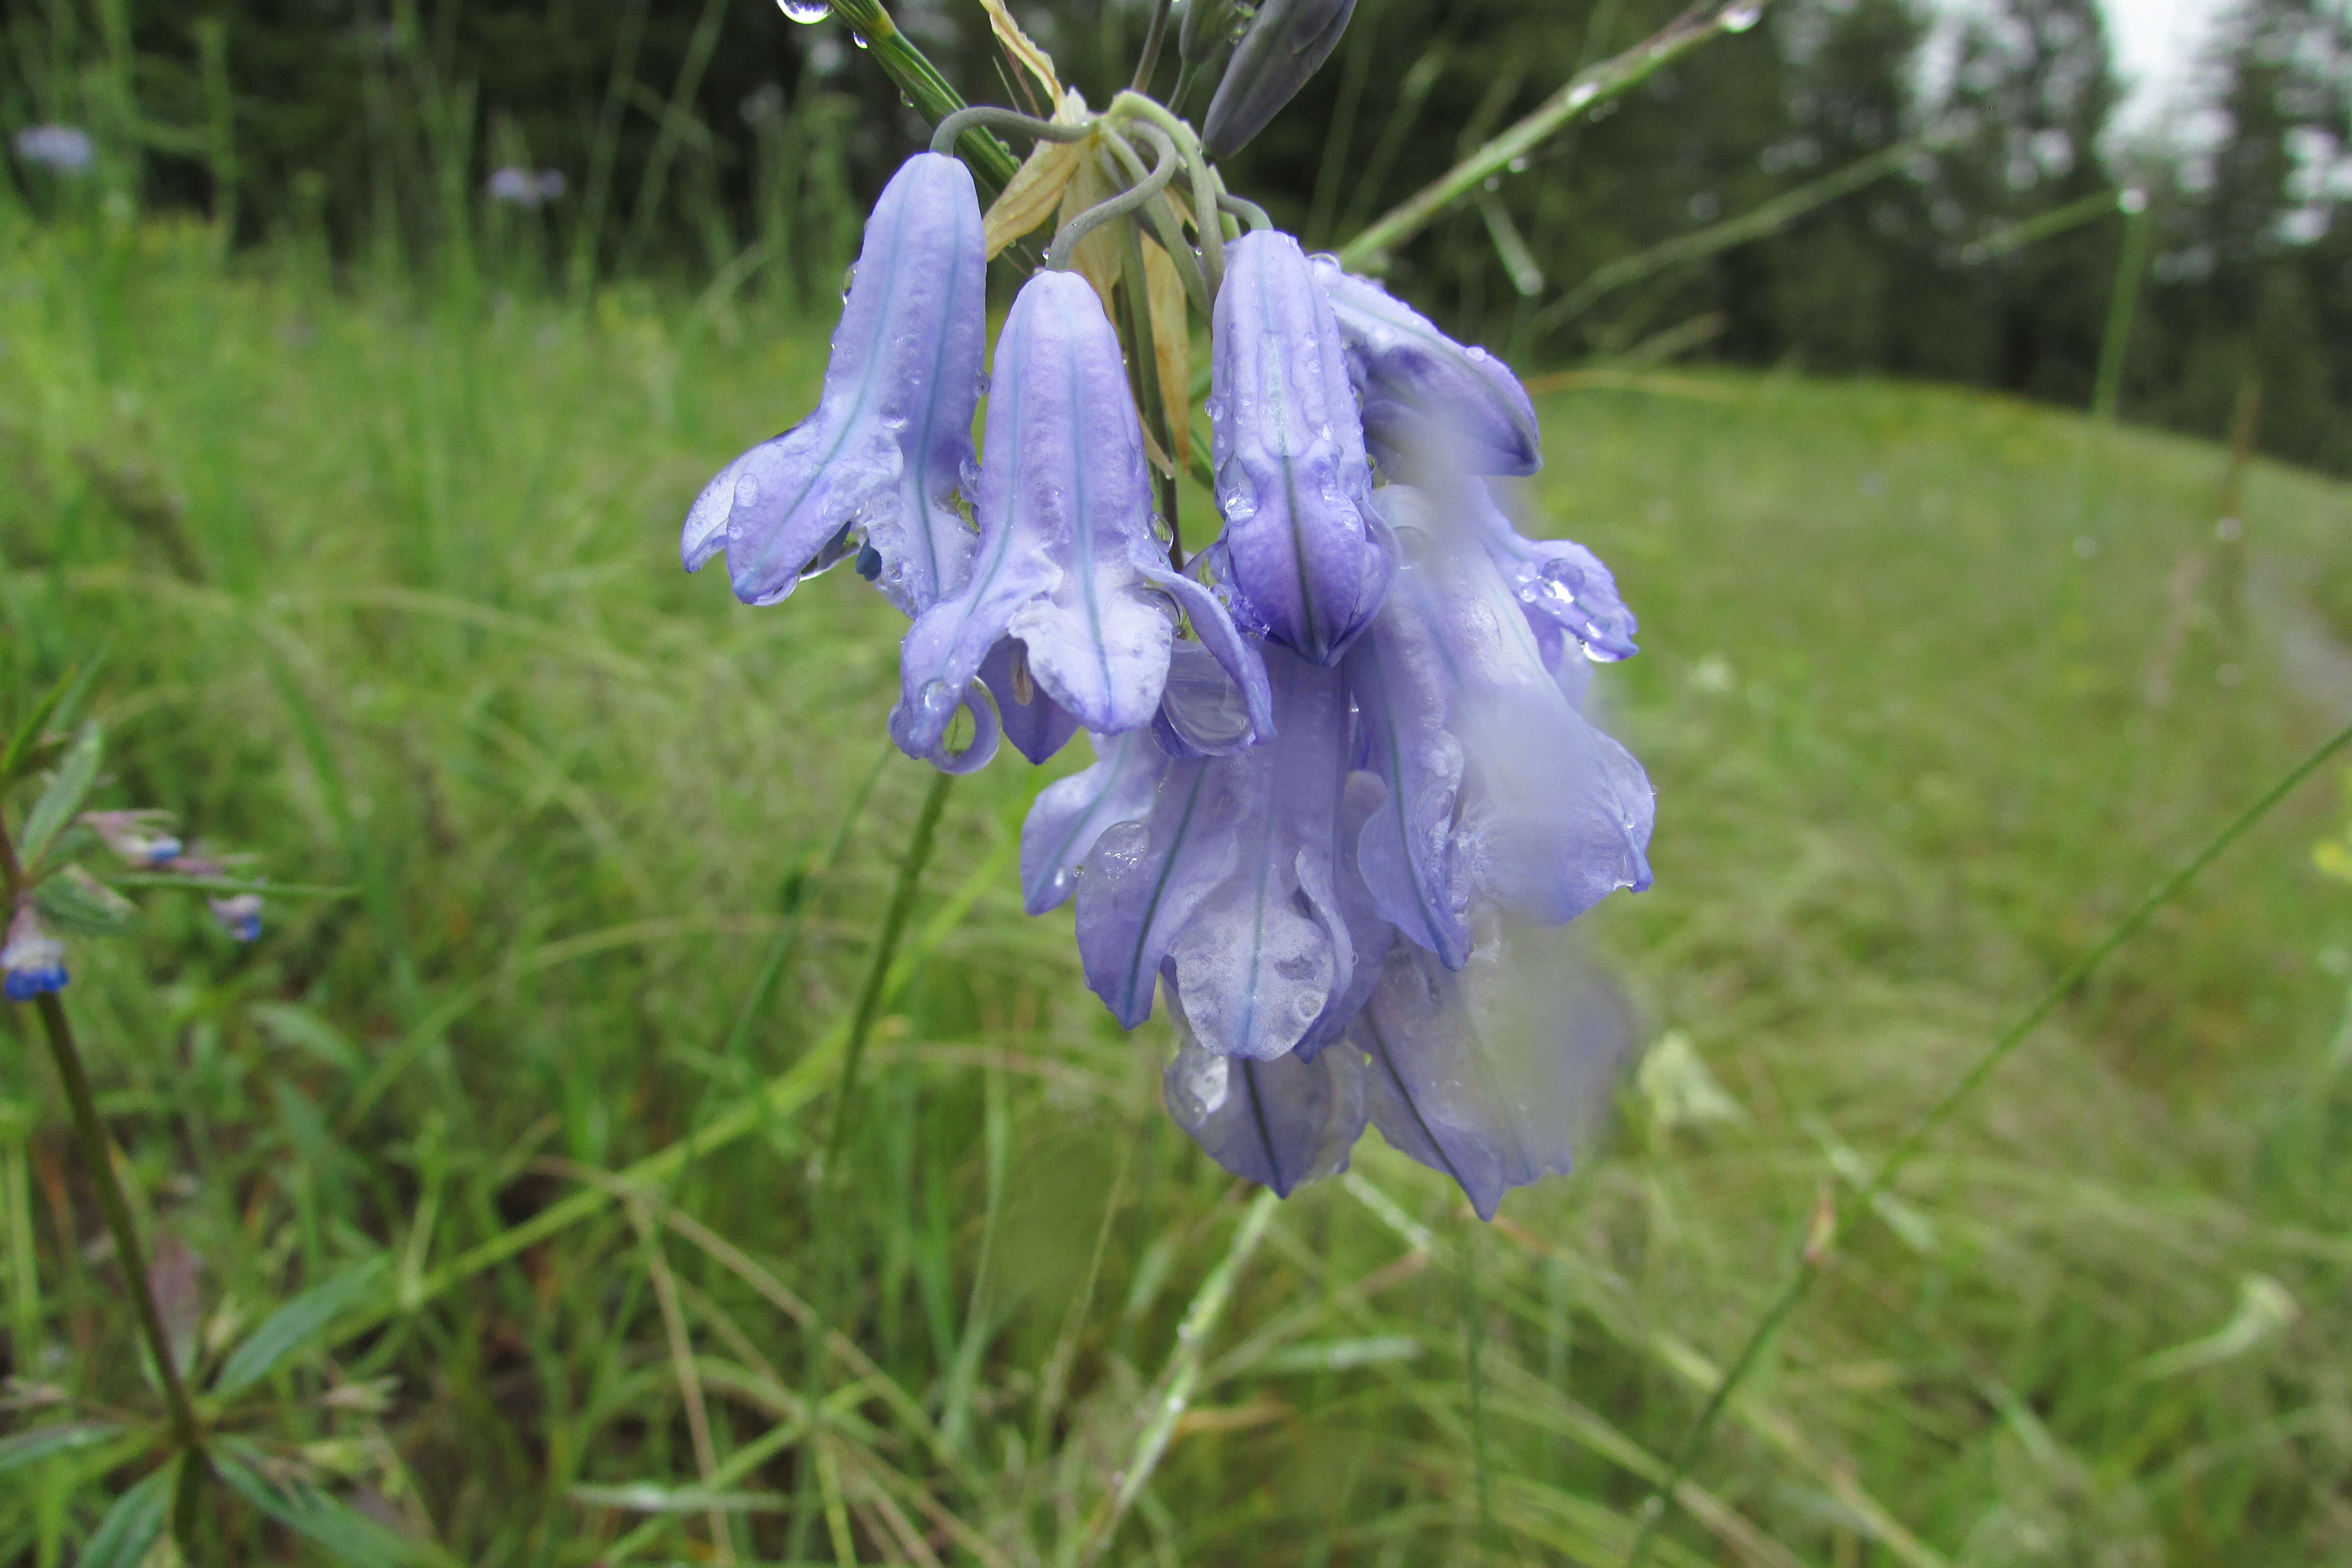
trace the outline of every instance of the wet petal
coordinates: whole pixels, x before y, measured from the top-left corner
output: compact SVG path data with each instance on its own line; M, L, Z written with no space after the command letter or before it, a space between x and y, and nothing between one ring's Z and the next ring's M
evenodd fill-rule
M1374 634L1379 679L1365 707L1368 737L1386 725L1396 744L1371 760L1400 805L1393 837L1401 859L1381 847L1377 831L1362 845L1365 870L1385 913L1418 942L1454 963L1460 929L1443 917L1484 897L1541 921L1564 923L1617 889L1646 887L1654 796L1638 762L1578 711L1549 668L1523 608L1478 537L1475 521L1416 490L1391 485L1380 493L1402 540L1408 562ZM1450 844L1433 840L1428 832L1441 814L1447 737L1459 748L1462 763Z
M724 549L735 591L745 602L762 605L787 598L802 576L840 557L854 536L875 553L877 583L902 610L913 615L961 584L973 546L957 496L972 455L970 436L984 350L984 251L977 197L969 172L955 158L925 153L906 162L874 208L832 350L819 407L803 424L741 455L707 486L689 511L680 539L683 561L690 572Z
M1310 1060L1293 1053L1268 1062L1221 1056L1203 1047L1186 1031L1177 1055L1163 1072L1164 1097L1171 1115L1224 1170L1287 1195L1300 1184L1342 1171L1366 1121L1361 1057L1347 1050L1328 1051ZM1171 1011L1180 1005L1171 993Z
M1473 483L1458 491L1458 503L1472 514L1479 538L1541 638L1548 624L1575 641L1584 658L1594 662L1614 662L1634 655L1637 621L1620 595L1612 573L1591 551L1569 540L1528 540L1493 500L1483 485Z
M1395 567L1392 541L1370 504L1370 473L1358 412L1336 323L1297 240L1276 231L1246 235L1227 246L1228 271L1214 312L1212 395L1213 454L1223 531L1204 556L1209 577L1227 595L1244 628L1284 646L1318 664L1333 664L1377 609Z
M1385 469L1412 471L1425 465L1441 464L1472 474L1528 475L1541 468L1540 430L1531 401L1507 365L1483 348L1462 346L1377 283L1346 272L1335 257L1313 258L1314 275L1330 304L1360 394L1365 440Z
M1611 1079L1631 1052L1633 1026L1622 998L1587 965L1561 952L1515 964L1501 933L1486 932L1469 968L1457 974L1411 943L1397 945L1348 1039L1361 1054L1367 1112L1392 1147L1456 1180L1482 1218L1492 1219L1505 1191L1570 1168L1571 1144L1605 1115Z
M1021 859L1025 910L1031 915L1042 914L1066 901L1076 889L1079 868L1105 830L1118 824L1140 822L1151 809L1155 790L1167 761L1148 730L1137 730L1118 736L1090 736L1098 759L1093 766L1047 785L1034 803L1023 827Z
M1013 638L1000 638L980 668L979 675L993 698L1005 736L1031 763L1042 763L1059 752L1080 728L1077 718L1039 689L1027 665L1025 651Z
M920 614L902 646L902 700L891 719L892 734L909 754L936 760L944 721L1001 638L1021 642L1029 675L1043 693L1089 730L1116 734L1150 723L1160 701L1176 622L1175 606L1155 578L1167 573L1152 530L1150 481L1118 339L1090 287L1072 273L1043 272L1023 286L1000 337L977 503L982 532L971 575L961 591Z
M1352 978L1353 944L1337 888L1339 810L1345 777L1348 712L1340 679L1277 652L1268 653L1278 728L1276 739L1229 756L1171 762L1148 819L1104 834L1080 883L1077 929L1089 983L1123 1024L1132 1026L1149 1014L1154 977L1165 969L1185 995L1191 1025L1210 1050L1268 1061L1296 1047Z
M1389 950L1399 940L1395 927L1386 919L1355 865L1352 852L1364 835L1368 823L1386 799L1386 791L1373 775L1358 771L1348 775L1337 828L1336 903L1350 938L1352 965L1347 984L1334 994L1325 1009L1302 1038L1296 1052L1310 1059L1326 1045L1342 1037L1367 1002L1381 975Z
M1468 957L1470 883L1457 843L1456 822L1465 762L1461 742L1448 727L1452 705L1435 627L1399 605L1388 608L1372 634L1349 651L1346 667L1362 731L1366 765L1386 788L1356 839L1357 867L1381 915L1454 968Z

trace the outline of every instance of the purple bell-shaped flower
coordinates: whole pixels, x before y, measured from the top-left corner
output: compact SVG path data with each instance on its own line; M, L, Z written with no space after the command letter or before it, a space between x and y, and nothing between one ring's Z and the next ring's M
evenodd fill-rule
M1267 230L1244 236L1227 246L1227 273L1214 307L1212 394L1213 458L1223 531L1203 559L1209 576L1228 596L1244 627L1318 664L1333 664L1377 611L1395 568L1393 542L1370 501L1370 475L1359 413L1338 325L1298 243L1286 234Z
M836 331L818 409L804 423L742 454L709 482L688 511L680 546L689 572L724 550L737 596L764 605L787 598L801 579L854 554L891 601L911 616L962 586L974 542L958 501L972 454L970 432L982 382L986 251L976 191L966 167L952 156L924 153L908 159L887 186L873 210Z
M1171 571L1152 526L1151 485L1118 340L1091 286L1074 272L1045 271L1023 286L999 338L976 504L981 535L967 582L919 616L901 645L902 699L890 718L891 734L907 752L959 773L982 765L995 747L995 706L975 699L971 688L993 662L1003 673L999 698L1028 711L1012 732L1034 737L1040 761L1079 726L1114 735L1151 724L1160 704L1181 615L1245 698L1258 734L1272 730L1263 668L1215 597L1200 584ZM959 706L971 710L978 731L962 752L946 752L947 730ZM1034 711L1048 701L1060 714Z
M1348 273L1334 256L1319 255L1311 259L1315 279L1330 304L1361 404L1364 436L1370 452L1391 474L1412 479L1432 470L1524 477L1541 467L1539 426L1529 396L1506 363L1483 348L1462 346L1376 282Z

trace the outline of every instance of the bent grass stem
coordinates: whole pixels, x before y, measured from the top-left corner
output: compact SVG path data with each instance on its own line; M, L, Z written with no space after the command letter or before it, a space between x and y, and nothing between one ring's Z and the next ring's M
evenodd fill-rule
M1924 1148L1926 1143L2073 993L2242 837L2352 741L2352 725L2339 730L2274 783L2147 896L2069 967L1911 1125L1856 1195L1853 1212L1866 1212ZM1665 1478L1651 1494L1623 1568L1639 1568L1646 1561L1671 1505L1736 1391L1756 1366L1774 1334L1811 1290L1836 1234L1836 1220L1810 1216L1788 1275L1674 1452Z

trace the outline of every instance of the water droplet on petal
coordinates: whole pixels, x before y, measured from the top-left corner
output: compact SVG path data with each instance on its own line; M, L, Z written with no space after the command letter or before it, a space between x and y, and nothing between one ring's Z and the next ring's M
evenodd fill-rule
M780 8L790 20L804 25L812 25L824 20L830 13L829 0L779 0Z

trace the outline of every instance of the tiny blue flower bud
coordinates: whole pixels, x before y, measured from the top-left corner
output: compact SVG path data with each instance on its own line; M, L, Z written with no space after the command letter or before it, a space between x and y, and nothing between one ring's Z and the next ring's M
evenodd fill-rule
M959 705L978 711L971 689L1003 640L1019 644L1019 668L1005 668L1006 687L1019 671L1069 720L1100 734L1118 734L1150 724L1160 704L1181 610L1245 693L1262 734L1271 729L1263 669L1206 587L1170 571L1152 528L1151 483L1119 342L1091 286L1074 272L1042 271L1017 295L999 339L975 510L982 529L971 572L961 589L922 611L902 642L902 699L890 718L891 733L907 753L962 772L984 763L995 740L992 732L952 756L943 750L949 723ZM1023 717L1041 745L1058 745L1059 719Z
M207 901L211 913L223 931L237 942L249 942L256 941L261 933L263 903L261 896L256 893L247 892L224 897L209 898Z
M1508 366L1487 351L1457 343L1379 284L1346 272L1335 257L1318 254L1312 261L1316 277L1334 311L1361 402L1365 441L1384 469L1411 476L1424 466L1475 474L1525 476L1539 469L1539 428L1531 400Z
M1210 578L1228 595L1243 626L1318 664L1333 664L1378 609L1394 569L1394 544L1370 503L1370 477L1356 400L1333 314L1297 240L1270 229L1247 235L1229 244L1226 279L1214 306L1212 389L1213 457L1223 530L1202 561Z
M1329 56L1349 21L1357 0L1265 0L1242 37L1203 121L1202 142L1211 156L1222 159L1243 148L1282 109Z
M5 945L0 945L0 987L10 1001L26 1001L38 995L62 990L68 983L64 945L45 926L28 898L19 902L6 933Z
M17 155L26 163L42 165L66 174L78 175L85 173L95 163L95 145L87 132L78 128L56 124L41 124L25 128L16 132L13 143Z
M970 431L980 392L985 343L983 310L986 254L976 188L960 160L925 152L908 160L877 202L836 331L819 407L803 424L740 456L706 487L685 520L680 550L689 572L724 550L736 595L750 605L772 604L787 598L802 577L866 549L873 553L877 584L902 611L914 616L963 585L974 542L958 503L963 474L972 458Z
M113 810L83 813L79 821L98 834L109 849L129 865L142 869L167 867L182 855L184 847L179 838L160 830L160 825L168 819L165 813L148 811Z

